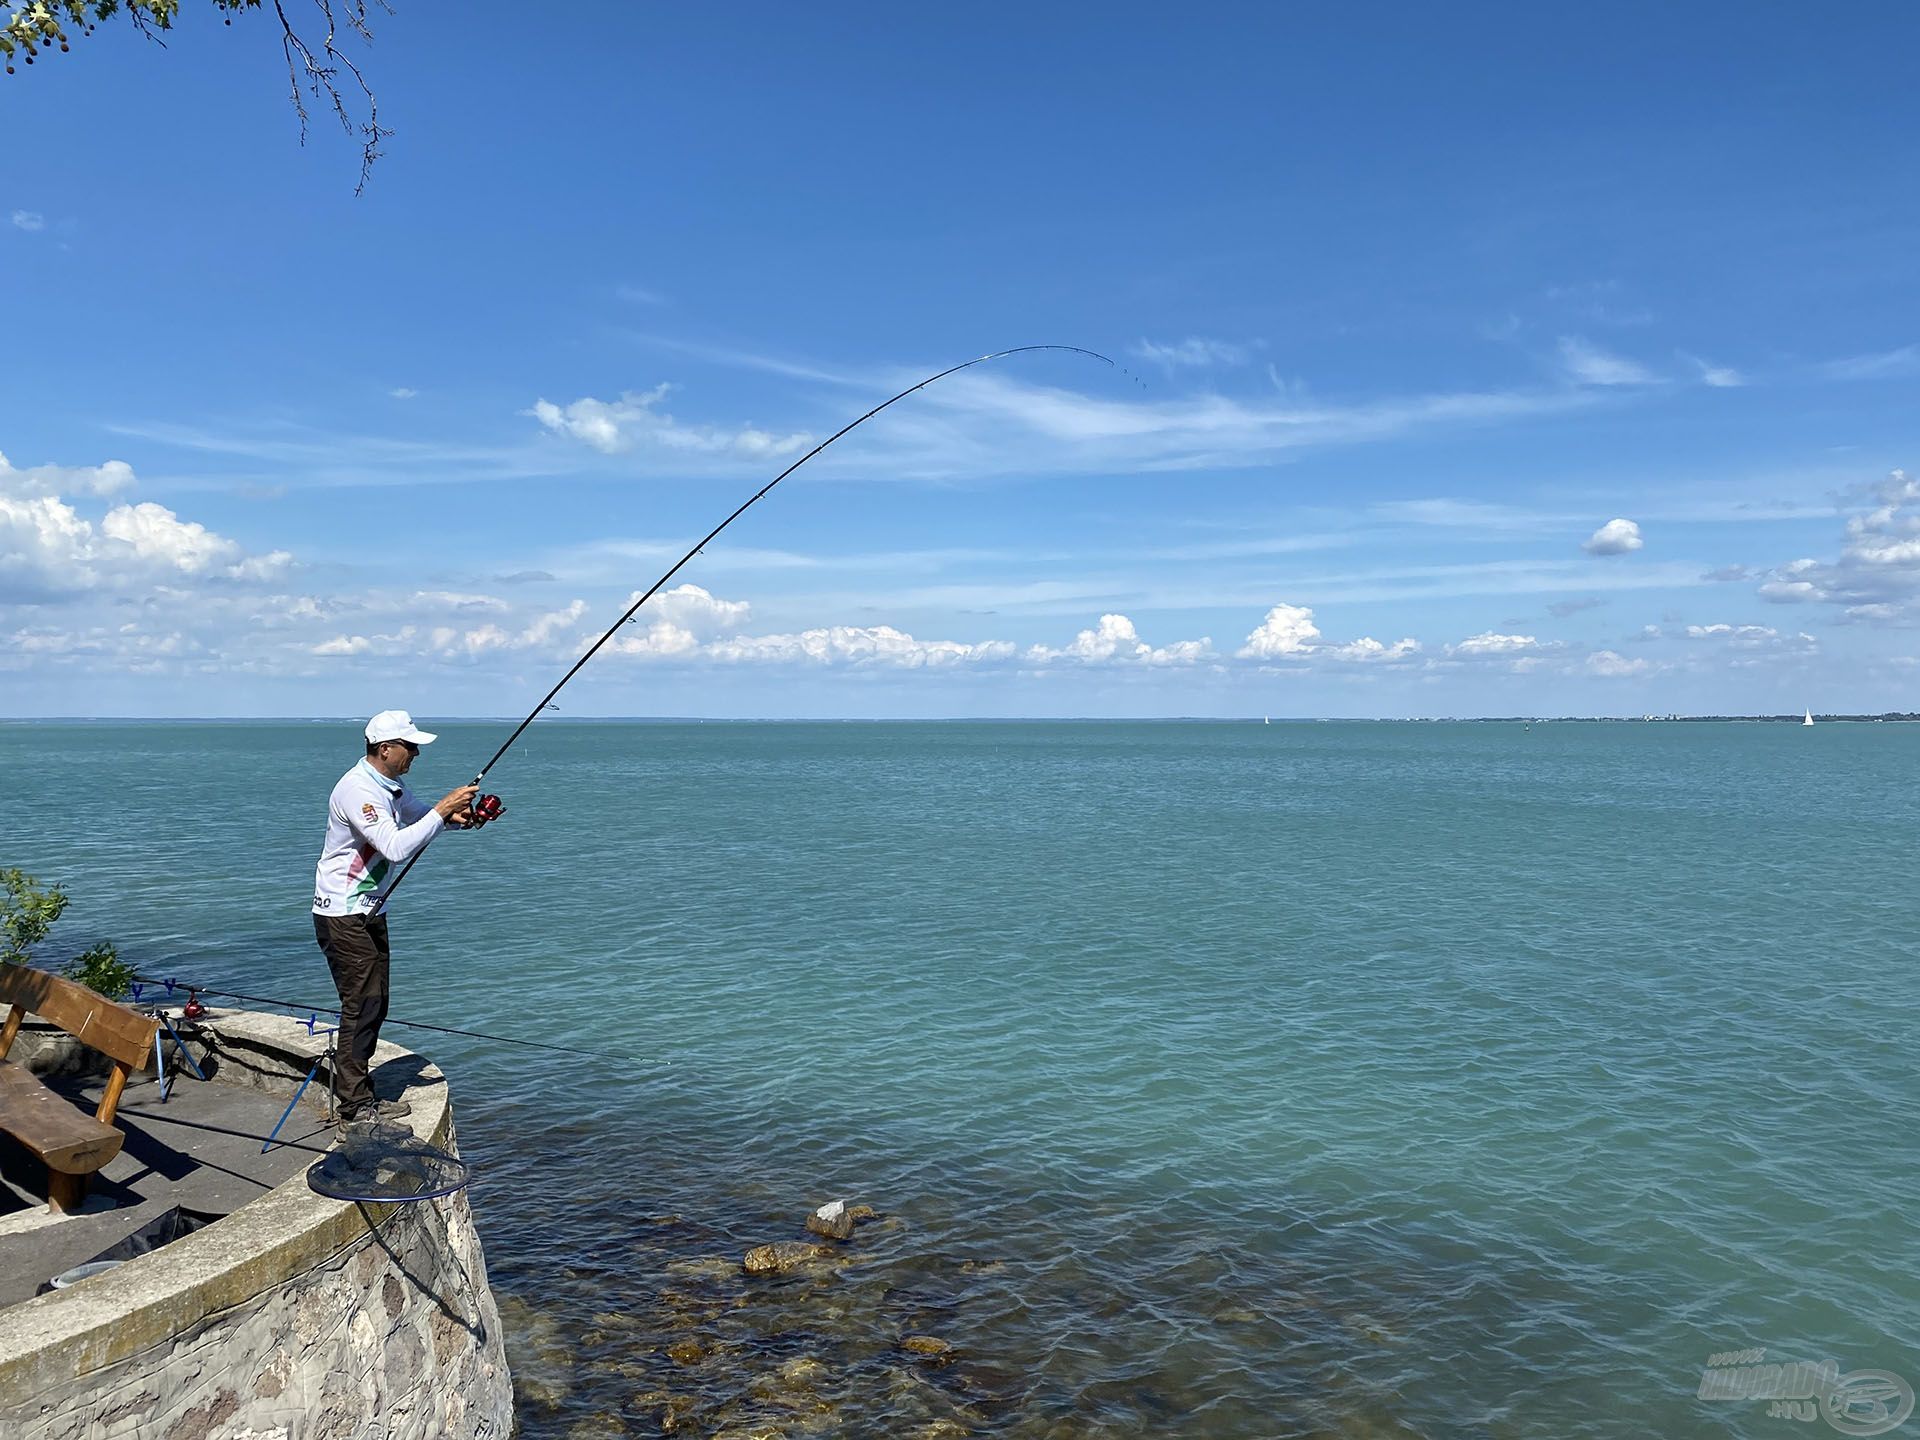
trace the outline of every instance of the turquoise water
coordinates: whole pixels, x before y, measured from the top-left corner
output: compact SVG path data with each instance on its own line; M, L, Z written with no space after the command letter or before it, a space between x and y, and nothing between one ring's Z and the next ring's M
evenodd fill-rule
M1220 723L566 724L533 731L491 777L512 811L498 828L439 841L394 902L395 1015L649 1057L649 1070L398 1031L451 1072L488 1260L515 1330L525 1435L655 1433L669 1398L693 1412L678 1434L775 1424L782 1434L1764 1436L1800 1433L1761 1402L1694 1399L1709 1353L1743 1348L1920 1378L1917 921L1912 859L1920 730L1905 725ZM352 724L146 725L0 725L0 860L70 885L69 948L109 935L142 967L241 990L326 1000L330 988L305 915L326 790L357 749ZM840 1195L880 1209L842 1268L811 1279L751 1282L691 1263L796 1236L810 1206ZM431 799L490 754L506 726L448 724L412 778ZM905 1333L951 1341L944 1365L902 1353ZM801 1356L821 1361L799 1396L772 1377Z

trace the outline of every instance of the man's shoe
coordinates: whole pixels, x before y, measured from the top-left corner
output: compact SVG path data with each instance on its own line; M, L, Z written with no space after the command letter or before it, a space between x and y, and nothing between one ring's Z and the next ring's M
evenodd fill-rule
M354 1117L356 1122L363 1123L368 1121L383 1122L395 1121L412 1114L411 1104L404 1100L376 1100L360 1108Z

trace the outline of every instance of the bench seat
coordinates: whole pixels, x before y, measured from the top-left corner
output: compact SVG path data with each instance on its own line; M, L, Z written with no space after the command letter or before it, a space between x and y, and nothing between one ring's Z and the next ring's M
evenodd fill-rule
M57 1213L74 1210L84 1200L89 1177L119 1154L125 1137L111 1122L132 1069L151 1056L159 1020L116 1004L70 980L20 964L0 963L0 1003L12 1004L4 1025L0 1027L0 1132L11 1136L47 1165L49 1209ZM6 1058L27 1014L38 1014L113 1062L102 1099L91 1117L46 1087L28 1071Z
M53 1170L77 1175L97 1171L119 1154L124 1140L123 1131L100 1121L46 1087L24 1067L0 1059L0 1130L22 1143Z

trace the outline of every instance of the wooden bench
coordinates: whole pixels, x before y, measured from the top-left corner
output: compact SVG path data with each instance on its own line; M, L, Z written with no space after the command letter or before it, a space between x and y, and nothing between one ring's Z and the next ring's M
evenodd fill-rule
M120 1153L125 1135L111 1124L131 1070L151 1058L159 1020L119 1005L74 982L24 965L0 963L0 1004L12 1004L0 1036L0 1131L12 1136L49 1167L49 1210L58 1214L73 1210L84 1200L89 1176ZM43 1085L34 1075L6 1058L27 1013L39 1015L114 1062L103 1096L92 1117Z

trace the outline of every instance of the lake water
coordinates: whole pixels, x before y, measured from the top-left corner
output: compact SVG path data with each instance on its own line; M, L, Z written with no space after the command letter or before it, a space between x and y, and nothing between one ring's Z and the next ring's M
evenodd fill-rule
M1920 1077L1914 844L1920 728L1897 724L576 723L533 730L489 779L511 806L500 826L438 840L394 901L394 1015L639 1057L621 1064L390 1028L449 1071L490 1270L510 1325L525 1436L680 1434L1108 1436L1786 1436L1839 1431L1768 1414L1768 1401L1695 1398L1710 1354L1740 1349L1920 1380ZM331 1000L306 911L328 787L359 751L356 723L0 725L0 860L71 888L62 953L111 937L141 969L262 995ZM831 1265L773 1281L737 1272L747 1246L800 1238L807 1210L836 1197L878 1209ZM507 734L505 724L446 724L411 779L429 800L464 779ZM910 1335L949 1343L938 1357L902 1348Z

